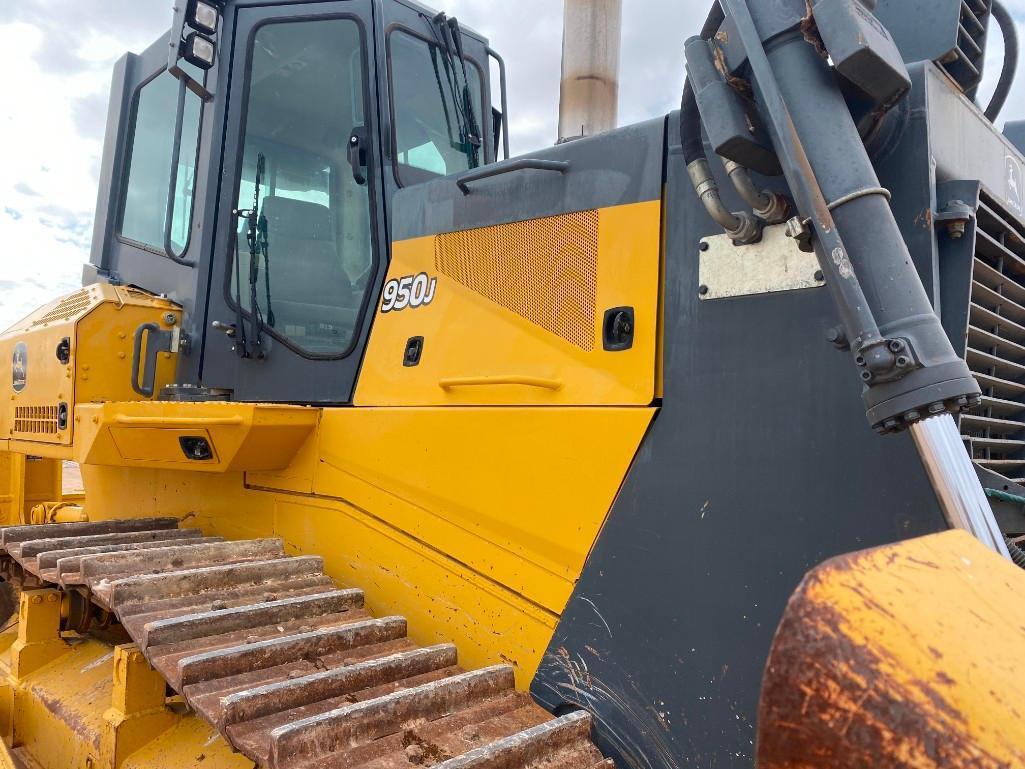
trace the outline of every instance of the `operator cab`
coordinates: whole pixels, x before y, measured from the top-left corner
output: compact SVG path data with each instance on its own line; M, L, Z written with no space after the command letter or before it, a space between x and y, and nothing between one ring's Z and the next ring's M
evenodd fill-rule
M505 67L483 38L452 20L405 0L348 0L262 4L192 0L175 14L170 58L165 38L140 55L126 54L115 70L92 255L84 280L131 284L182 304L186 342L176 380L238 400L320 403L349 403L388 261L390 201L397 189L496 161L507 119L493 104L505 101L500 93L492 97L491 63Z

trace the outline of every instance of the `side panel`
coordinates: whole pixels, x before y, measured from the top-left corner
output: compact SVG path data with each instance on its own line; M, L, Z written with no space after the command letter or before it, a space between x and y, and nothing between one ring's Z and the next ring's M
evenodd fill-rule
M648 405L654 399L658 324L660 239L665 120L659 119L538 151L531 157L567 163L565 174L523 169L468 184L465 192L449 177L405 190L395 196L393 215L393 256L387 283L401 293L416 279L431 281L427 301L396 301L386 284L357 389L358 405ZM604 331L609 312L624 308L633 313L632 346L615 351L607 346ZM404 366L407 344L422 336L422 353L418 363Z
M666 257L664 402L582 574L532 686L533 695L551 709L576 704L595 712L603 747L631 767L752 766L755 717L762 672L773 633L788 598L807 570L829 556L942 529L944 522L908 435L881 440L867 426L849 356L829 346L824 332L838 321L826 288L714 301L699 300L698 239L714 232L689 183L678 147L669 156ZM908 167L902 173L928 175L928 168Z
M430 301L401 310L380 311L357 392L358 405L447 404L649 404L653 398L656 337L661 200L645 202L404 241L394 244L388 281L422 275L421 282L430 281ZM622 306L633 311L633 340L630 349L611 352L602 347L606 314ZM422 357L418 366L406 365L403 354L410 337L424 337ZM537 382L532 386L515 383L519 380Z
M319 460L312 474L312 495L344 500L367 511L387 525L506 587L556 615L561 611L652 416L653 409L521 409L481 408L459 409L337 409L324 411L319 439ZM278 485L272 476L248 474L249 485Z

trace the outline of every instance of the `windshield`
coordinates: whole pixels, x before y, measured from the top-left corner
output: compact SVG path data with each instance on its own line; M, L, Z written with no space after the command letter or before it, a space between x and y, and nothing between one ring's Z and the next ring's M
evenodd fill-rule
M389 36L394 113L395 153L399 183L403 185L413 184L438 176L461 172L477 166L483 159L480 138L482 89L480 72L472 61L466 61L465 78L472 106L472 120L467 121L466 110L460 108L464 87L464 67L458 58L446 56L441 47L397 29Z

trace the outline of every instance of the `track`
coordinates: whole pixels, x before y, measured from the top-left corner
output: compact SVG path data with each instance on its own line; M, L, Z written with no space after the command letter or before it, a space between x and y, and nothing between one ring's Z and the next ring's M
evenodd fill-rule
M202 718L214 725L233 748L268 769L439 767L446 769L615 769L591 742L591 717L582 711L555 718L514 687L513 668L503 664L468 672L457 665L457 651L452 643L420 648L408 638L404 617L373 618L364 608L362 590L337 588L324 571L321 557L287 557L279 539L228 541L179 527L175 517L82 523L0 527L0 557L7 578L25 585L51 585L80 593L119 620L151 664Z

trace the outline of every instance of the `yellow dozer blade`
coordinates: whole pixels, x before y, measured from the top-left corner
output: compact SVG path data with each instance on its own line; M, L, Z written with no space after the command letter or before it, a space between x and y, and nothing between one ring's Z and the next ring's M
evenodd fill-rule
M757 762L759 769L909 768L1024 767L1025 759L1025 572L981 545L968 534L954 531L835 558L811 571L790 601L775 636L764 678L759 711Z

